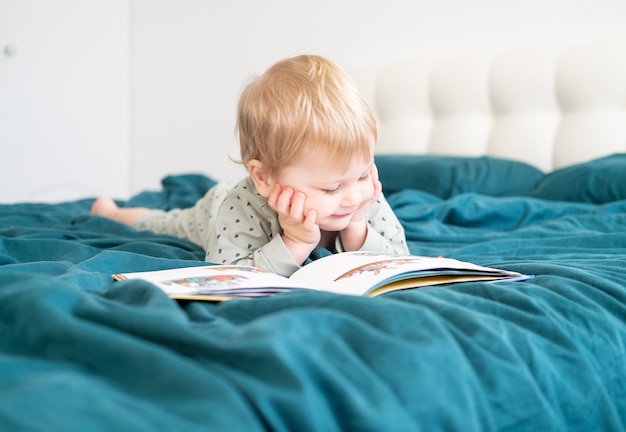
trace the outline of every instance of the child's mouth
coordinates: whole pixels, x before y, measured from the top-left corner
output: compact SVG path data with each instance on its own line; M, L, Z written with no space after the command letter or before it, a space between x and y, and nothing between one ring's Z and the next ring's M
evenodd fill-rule
M342 219L347 217L351 217L353 213L354 212L348 212L344 213L338 214L333 215L333 218L338 219Z

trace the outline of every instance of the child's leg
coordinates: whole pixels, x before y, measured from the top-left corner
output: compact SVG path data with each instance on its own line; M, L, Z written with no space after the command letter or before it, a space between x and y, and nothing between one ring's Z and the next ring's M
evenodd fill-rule
M227 181L219 183L208 191L194 206L181 209L177 208L166 211L160 210L153 210L142 207L119 208L111 198L98 198L93 204L91 210L92 214L108 218L133 227L141 231L151 231L158 234L165 234L191 241L206 249L209 237L215 231L215 217L222 202L229 191L234 187L234 183Z
M127 225L141 231L151 231L157 234L165 234L177 237L194 242L202 246L201 240L198 236L194 229L198 225L195 219L197 215L195 207L183 209L174 209L167 211L157 210L141 207L120 207L110 198L103 197L98 199L92 204L91 213L95 215L104 217Z
M149 209L140 207L126 208L121 208L110 198L103 197L96 200L92 206L91 211L92 214L108 218L127 225L129 226L133 226L139 218L149 211Z

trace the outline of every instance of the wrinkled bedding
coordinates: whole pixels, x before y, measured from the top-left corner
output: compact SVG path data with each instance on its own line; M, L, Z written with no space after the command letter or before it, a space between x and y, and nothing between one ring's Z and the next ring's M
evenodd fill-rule
M383 183L400 186L384 192L405 228L412 254L446 256L535 275L524 282L469 283L397 292L371 299L316 292L295 292L254 300L235 300L223 303L175 302L149 283L136 280L113 282L111 273L161 269L202 263L204 253L198 246L182 240L135 230L89 214L92 199L54 204L25 203L0 206L0 430L127 431L261 430L288 431L578 430L583 431L625 430L626 424L626 194L621 196L626 163L622 155L581 165L579 173L520 174L515 181L506 162L478 158L462 160L415 158L414 166L439 164L445 168L402 185L390 159L381 158L378 162ZM193 174L164 178L162 190L141 192L123 204L166 208L190 206L214 183L209 177ZM486 162L490 167L480 182L468 182L467 167L481 171ZM580 181L575 192L563 186L574 178ZM613 185L597 191L598 181L608 181ZM584 169L591 175L587 182L582 181Z

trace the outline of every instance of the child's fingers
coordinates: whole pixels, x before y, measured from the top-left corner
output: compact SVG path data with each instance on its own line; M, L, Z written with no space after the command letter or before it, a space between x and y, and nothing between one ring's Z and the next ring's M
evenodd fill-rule
M374 197L377 198L380 194L382 191L382 184L379 179L377 165L373 164L370 171L373 184L374 188Z
M315 210L309 210L306 215L303 225L305 230L313 232L317 227L318 229L316 221L317 215Z
M278 198L282 192L282 188L280 184L278 183L274 183L268 197L268 204L272 209L276 210Z
M288 212L291 206L292 199L294 195L294 191L293 189L289 187L285 187L282 192L279 196L278 200L278 204L282 211L284 212Z
M378 198L382 191L382 183L378 180L377 179L374 183L374 199Z
M374 180L378 180L379 179L378 174L378 170L376 164L372 164L370 172L370 174Z
M280 194L277 199L276 208L275 210L280 214L289 215L292 203L292 198L294 194L294 190L289 187L285 187Z
M290 216L295 219L300 220L303 218L304 210L304 206L306 198L305 194L301 192L295 192L291 200Z

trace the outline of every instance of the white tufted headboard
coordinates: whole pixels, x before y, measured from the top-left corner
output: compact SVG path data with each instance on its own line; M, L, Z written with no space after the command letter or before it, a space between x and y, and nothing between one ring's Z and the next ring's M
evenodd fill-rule
M626 152L626 41L561 48L554 47L523 50L492 55L433 58L419 58L400 63L380 65L350 71L377 117L379 124L378 153L394 153L464 155L473 156L488 155L519 160L531 163L545 171L617 152Z

